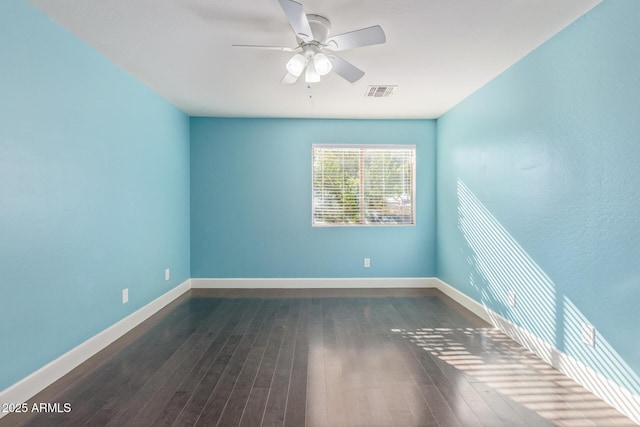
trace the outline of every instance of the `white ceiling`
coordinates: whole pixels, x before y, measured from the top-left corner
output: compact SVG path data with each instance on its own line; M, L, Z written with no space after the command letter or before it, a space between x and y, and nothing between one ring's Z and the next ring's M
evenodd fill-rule
M309 88L302 80L292 86L280 85L290 53L232 48L231 44L258 44L296 47L295 37L277 0L30 0L36 7L191 116L358 118L436 118L469 95L596 5L600 0L302 0L306 12L324 16L332 22L332 35L378 24L384 29L388 43L340 52L340 56L366 72L362 79L352 85L333 73ZM376 84L399 86L390 98L364 98L366 87Z

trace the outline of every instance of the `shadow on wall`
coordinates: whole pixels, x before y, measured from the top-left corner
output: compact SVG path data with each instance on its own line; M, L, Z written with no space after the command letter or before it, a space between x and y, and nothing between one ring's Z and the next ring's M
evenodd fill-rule
M549 346L544 346L524 331L513 328L520 341L526 344L547 362L578 379L584 384L590 384L593 392L603 399L636 420L640 420L640 377L622 359L601 334L596 333L594 347L584 344L584 326L592 324L567 297L558 293L554 283L495 218L462 181L458 180L457 184L459 228L469 247L467 261L471 268L470 284L479 292L481 305L487 309L495 324L505 324L495 313L497 313L569 356L560 355ZM579 369L574 359L598 372L586 378L584 369ZM512 293L516 296L514 305L510 297ZM623 389L636 395L635 399Z

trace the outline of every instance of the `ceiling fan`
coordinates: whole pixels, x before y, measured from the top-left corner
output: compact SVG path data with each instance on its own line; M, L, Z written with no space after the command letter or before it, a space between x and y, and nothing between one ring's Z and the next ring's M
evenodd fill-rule
M327 18L312 14L305 14L303 5L293 0L278 0L296 36L298 46L294 48L274 46L248 45L233 45L234 47L273 50L296 53L289 59L286 65L287 72L280 83L285 84L294 84L304 72L305 83L318 83L321 77L332 71L352 83L360 79L365 73L350 63L331 52L385 43L386 39L383 29L378 25L365 28L329 37L330 23ZM322 51L328 51L327 55Z

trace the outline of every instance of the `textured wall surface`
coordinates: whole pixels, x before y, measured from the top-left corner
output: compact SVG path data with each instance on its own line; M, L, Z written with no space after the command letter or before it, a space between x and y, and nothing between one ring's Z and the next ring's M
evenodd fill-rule
M437 267L440 278L635 393L640 393L640 332L637 321L640 304L640 199L639 195L640 117L640 1L606 1L557 35L438 120L438 222ZM582 323L592 324L597 330L595 349L581 343ZM508 292L516 292L516 307L508 305Z
M435 273L435 121L423 120L393 121L337 120L235 119L191 118L191 153L192 277L224 277L248 278L299 277L432 277ZM415 144L417 161L417 225L397 227L311 227L311 186L312 144L331 144ZM371 268L363 269L363 257L371 257Z
M0 351L0 390L4 389L189 278L189 126L188 117L23 1L4 1L0 3L0 240L0 323L2 327ZM121 304L121 289L129 288L129 304ZM171 281L164 281L164 268L171 268Z

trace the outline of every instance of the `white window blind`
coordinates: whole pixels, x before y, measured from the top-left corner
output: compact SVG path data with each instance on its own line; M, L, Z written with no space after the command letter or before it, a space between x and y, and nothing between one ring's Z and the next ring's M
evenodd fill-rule
M313 226L364 225L415 225L415 146L397 145L313 145Z

